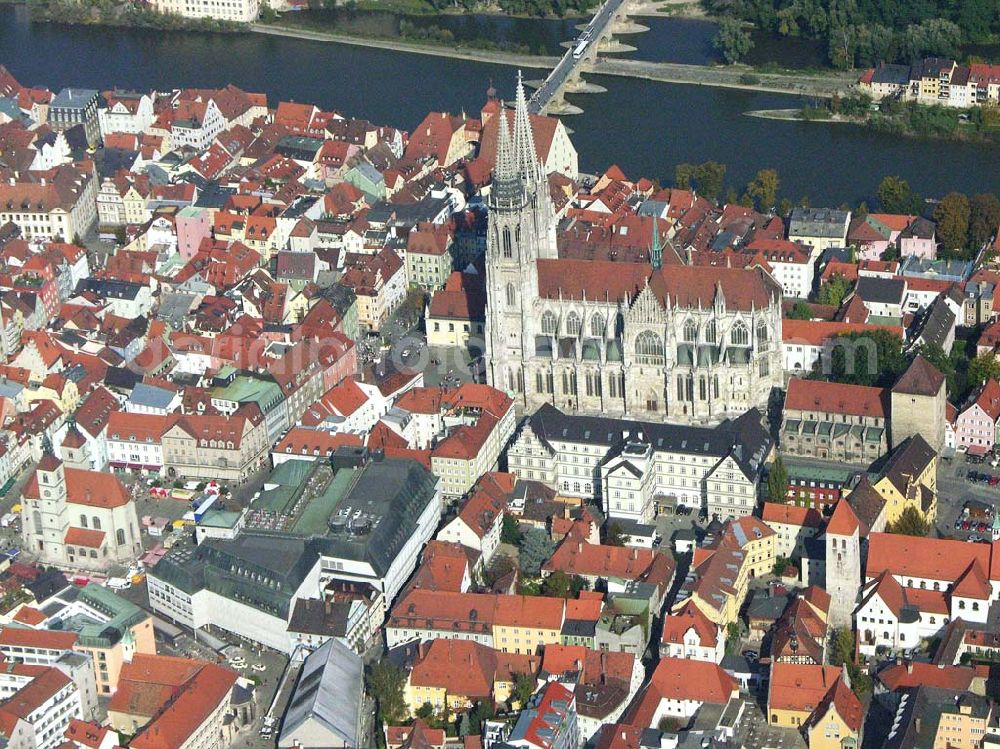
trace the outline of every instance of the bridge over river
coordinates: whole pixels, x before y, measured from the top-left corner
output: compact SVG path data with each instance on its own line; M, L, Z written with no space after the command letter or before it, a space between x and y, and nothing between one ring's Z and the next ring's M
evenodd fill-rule
M577 27L582 31L577 39L569 43L567 51L545 80L539 84L528 102L529 111L535 114L577 114L583 111L564 100L564 93L598 93L604 90L600 87L584 82L581 74L583 70L593 68L600 53L609 53L634 51L632 47L616 40L614 35L631 34L649 30L645 27L631 22L627 13L628 0L604 0L588 24Z

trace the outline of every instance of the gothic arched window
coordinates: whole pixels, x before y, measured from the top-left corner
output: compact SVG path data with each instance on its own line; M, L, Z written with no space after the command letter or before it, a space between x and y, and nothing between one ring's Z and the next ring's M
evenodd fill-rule
M688 319L685 323L683 331L683 340L686 342L692 343L696 342L698 333L697 326L693 319Z
M557 330L557 320L554 314L550 310L543 313L541 320L541 329L543 334L548 335L555 335Z
M769 338L768 326L764 320L759 320L756 327L756 340L758 349L762 349L765 348Z
M509 259L513 257L511 232L509 228L504 228L502 232L502 251L504 259Z
M582 326L581 319L576 312L570 312L566 319L566 329L569 336L579 336Z
M709 321L705 328L705 341L709 343L717 343L717 327L714 319Z
M601 337L604 335L606 324L604 318L599 314L595 314L591 320L590 327L591 335L595 337Z
M656 333L647 330L642 332L637 336L635 346L636 356L639 363L654 364L662 364L664 361L664 349L662 339Z
M730 333L731 343L735 346L744 346L749 345L749 332L746 326L742 322L738 322L733 328Z
M514 307L516 303L516 295L515 288L513 283L508 283L506 287L506 299L508 307Z
M117 529L116 534L117 546L121 546L125 544L125 533L123 529Z

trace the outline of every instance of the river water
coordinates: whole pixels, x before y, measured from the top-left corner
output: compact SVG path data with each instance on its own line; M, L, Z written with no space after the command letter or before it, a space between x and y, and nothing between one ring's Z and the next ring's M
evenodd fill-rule
M586 112L567 119L583 170L598 172L616 163L630 176L657 178L669 185L675 164L713 159L728 164L727 183L740 189L758 170L769 166L779 171L782 195L796 201L806 195L813 205L834 205L870 198L884 174L899 174L925 196L939 196L951 190L1000 192L1000 146L898 138L847 125L771 121L742 116L746 110L801 106L800 97L667 84L613 77L587 76L609 90L604 94L573 98ZM60 88L64 86L160 88L233 85L266 93L272 104L283 98L311 103L411 130L429 110L477 113L491 80L509 97L515 72L509 67L370 48L250 34L232 35L30 24L24 6L0 6L0 62L24 83ZM702 49L705 36L701 22L656 19L657 48Z

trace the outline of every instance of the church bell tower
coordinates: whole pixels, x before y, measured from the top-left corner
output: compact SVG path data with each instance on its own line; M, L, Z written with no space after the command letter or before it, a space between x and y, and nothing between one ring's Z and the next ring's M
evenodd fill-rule
M526 375L523 361L533 355L534 339L534 312L538 289L537 259L556 258L555 218L544 167L537 157L523 84L519 73L512 128L507 110L503 106L495 117L497 122L496 154L492 182L488 199L488 220L486 262L487 299L486 322L486 356L490 384L524 401Z

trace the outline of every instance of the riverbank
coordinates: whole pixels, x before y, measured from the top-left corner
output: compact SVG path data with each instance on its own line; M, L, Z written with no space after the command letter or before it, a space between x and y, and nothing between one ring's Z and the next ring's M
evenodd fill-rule
M505 65L530 68L551 69L558 63L559 58L507 52L498 50L485 50L472 47L447 46L393 38L382 38L364 37L328 32L321 32L272 24L263 25L259 23L251 25L250 30L256 33L313 41L327 42L379 49L478 62L490 62Z
M634 60L602 59L589 73L642 79L660 82L828 98L849 90L854 83L856 74L836 71L823 74L796 75L792 73L758 73L748 66L711 66L676 63L654 63ZM446 46L391 38L381 39L307 30L275 24L256 24L251 29L257 33L316 41L322 41L456 59L538 69L551 69L559 62L557 57L531 55L458 46Z
M830 115L823 117L805 116L805 110L797 108L790 109L776 109L754 110L744 112L744 115L764 119L803 122L819 122L835 124L847 124L864 125L863 121L856 118L850 118L839 115Z
M993 144L1000 142L1000 124L992 127L982 122L981 112L977 122L968 112L951 111L938 107L924 107L918 111L923 119L916 119L918 123L933 117L953 119L954 127L933 127L917 125L912 116L895 112L888 115L865 108L852 108L850 114L824 107L797 108L752 110L743 113L748 116L762 119L835 124L851 124L874 131L892 133L906 138ZM966 119L959 119L963 113Z

